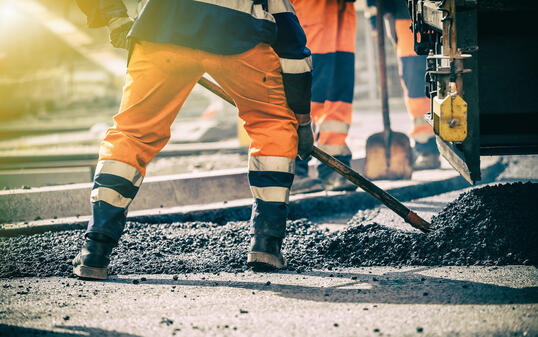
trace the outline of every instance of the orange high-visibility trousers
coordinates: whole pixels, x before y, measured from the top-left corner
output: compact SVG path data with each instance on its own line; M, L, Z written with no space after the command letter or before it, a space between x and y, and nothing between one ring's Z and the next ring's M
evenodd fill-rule
M124 228L126 210L139 189L148 164L166 144L170 137L170 127L183 103L196 83L205 72L209 73L235 101L247 132L251 139L249 155L249 181L254 200L251 224L251 234L284 237L290 188L294 175L294 165L298 147L297 122L294 114L287 104L282 78L280 60L272 48L266 44L261 44L246 52L235 55L219 55L170 44L159 44L142 41L136 44L129 62L120 110L114 118L114 126L108 130L99 150L99 163L96 169L91 197L93 213L87 231L103 234L118 241Z
M158 44L147 42L140 42L135 47L128 66L124 92L119 113L114 118L114 126L108 130L100 148L99 160L116 160L129 164L145 175L147 165L166 144L170 136L170 127L185 100L196 83L205 72L209 73L235 101L239 111L239 117L245 121L245 128L251 139L250 156L278 156L295 158L297 151L297 122L293 113L288 107L282 82L279 58L269 45L262 44L242 54L228 56L218 55L170 44Z

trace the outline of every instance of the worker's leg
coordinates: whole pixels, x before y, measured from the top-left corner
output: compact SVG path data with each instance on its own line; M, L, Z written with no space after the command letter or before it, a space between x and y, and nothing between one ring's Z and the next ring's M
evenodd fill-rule
M336 1L330 1L326 13L335 19L328 20L327 34L335 41L333 50L324 50L325 40L311 40L313 50L314 82L312 96L312 109L314 113L315 123L318 134L318 144L321 149L334 156L345 164L350 166L351 152L346 143L348 133L352 120L352 106L354 87L354 71L356 24L356 15L353 4L348 1L343 9L338 7ZM318 168L319 178L324 182L326 190L352 190L356 187L322 163Z
M99 150L99 160L95 174L93 187L91 192L92 216L87 229L85 242L80 252L73 261L73 272L80 277L95 279L106 279L111 251L120 238L125 225L127 209L140 187L148 163L166 144L170 136L170 127L179 109L203 71L196 51L169 45L142 42L135 46L128 67L120 111L114 118L114 126L108 130Z
M293 1L300 22L307 36L307 47L312 51L313 73L311 113L316 130L318 144L321 149L336 157L349 165L351 157L351 153L346 143L346 139L351 122L351 118L354 81L354 57L356 16L353 3L346 3L342 9L336 0L322 0L318 1L300 0ZM346 180L340 180L336 176L332 176L333 171L324 165L319 165L318 170L319 176L327 189L354 189L354 185L347 184ZM297 160L296 165L296 181L293 188L302 182L301 178L307 173L307 161ZM336 186L331 180L338 180Z
M319 54L326 52L320 48L324 47L329 51L334 51L336 47L335 30L336 23L330 23L325 21L330 20L337 21L336 11L328 12L331 1L325 0L314 1L308 0L291 0L300 23L307 37L307 45L313 53ZM304 160L297 157L295 164L295 176L292 191L293 194L322 191L324 187L321 180L309 177L308 172L308 164L311 158ZM323 81L319 78L318 74L333 71L329 69L332 65L314 64L313 73L312 93L316 92L325 91L327 87ZM312 103L311 110L312 119L315 121L317 116L323 115L323 99L321 103L316 105ZM322 96L325 97L327 93L323 92ZM322 68L328 69L322 72Z
M87 234L96 233L104 235L115 241L119 240L124 227L127 209L137 192L144 176L147 165L166 144L170 136L170 127L185 99L203 72L195 51L185 48L170 45L142 42L135 46L128 68L120 110L114 118L114 126L108 130L99 150L99 160L95 174L91 198L93 214L87 229Z
M283 85L279 58L269 45L261 44L247 52L232 56L216 56L213 62L204 65L208 72L234 100L239 110L239 115L251 140L249 155L249 181L254 199L251 222L251 234L255 237L273 238L278 243L278 251L273 255L280 256L280 246L286 231L287 208L291 186L294 175L294 161L297 154L298 139L297 132L297 122L294 114L287 104ZM275 263L273 267L281 267L286 264L280 260L281 264Z
M396 11L395 29L397 37L397 54L399 58L399 66L406 106L413 122L413 128L410 134L415 142L415 149L417 156L415 163L415 169L426 169L439 167L439 153L435 143L435 139L432 127L425 121L424 116L430 109L429 100L425 95L425 78L426 56L415 54L413 46L413 37L410 29L411 21L408 17L407 8Z

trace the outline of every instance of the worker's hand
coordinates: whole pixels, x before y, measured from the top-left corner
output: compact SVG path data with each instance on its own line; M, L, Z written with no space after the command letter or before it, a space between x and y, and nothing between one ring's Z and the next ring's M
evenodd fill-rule
M314 137L310 120L305 123L299 124L297 131L298 135L298 155L300 159L304 160L308 158L313 151Z
M128 49L128 42L127 35L131 28L134 22L130 17L116 17L109 20L107 27L109 32L110 42L114 47L124 49Z

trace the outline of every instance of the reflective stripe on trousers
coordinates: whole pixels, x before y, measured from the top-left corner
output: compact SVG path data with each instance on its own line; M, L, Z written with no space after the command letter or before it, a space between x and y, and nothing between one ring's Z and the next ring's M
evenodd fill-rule
M143 176L135 167L117 160L100 160L96 168L94 179L94 184L91 193L90 199L92 206L92 217L89 222L87 232L101 233L117 241L119 240L125 226L126 214L127 209L134 198L143 180Z
M125 222L125 211L136 194L141 178L145 173L147 165L167 143L170 136L170 127L187 96L203 73L208 72L235 101L247 132L251 140L249 179L255 199L252 218L253 232L276 236L284 236L289 190L293 177L293 161L297 154L297 120L287 104L282 80L280 59L269 45L261 44L246 52L236 55L218 55L170 44L157 44L143 41L135 45L128 67L120 111L114 118L114 127L109 129L100 147L99 158L103 163L95 179L95 187L91 197L94 214L89 231L109 226L113 227L107 235L114 234L114 238L119 238ZM113 173L118 171L125 172L119 175Z
M254 198L254 202L251 220L251 234L258 235L271 236L283 238L285 235L285 228L287 216L287 205L289 201L290 188L294 178L295 162L294 158L273 156L251 156L249 159L249 171L248 175L249 181Z

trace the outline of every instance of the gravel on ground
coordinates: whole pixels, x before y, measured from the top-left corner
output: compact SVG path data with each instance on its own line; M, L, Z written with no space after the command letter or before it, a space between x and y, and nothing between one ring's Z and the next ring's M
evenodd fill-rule
M434 230L428 234L396 229L370 222L359 216L352 217L345 229L333 232L322 228L310 220L302 219L288 222L288 234L284 247L289 263L289 269L299 272L314 269L329 269L337 267L425 265L479 265L538 264L538 251L534 248L538 238L538 210L534 199L538 192L538 183L511 183L487 186L467 191L445 207L432 221ZM112 254L111 274L168 274L202 272L240 272L246 270L246 254L248 247L248 222L239 221L220 224L205 222L194 222L151 224L129 222L119 245ZM82 229L0 239L0 279L27 276L71 276L70 262L78 252L83 239Z

